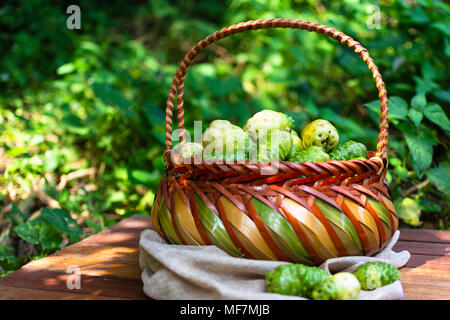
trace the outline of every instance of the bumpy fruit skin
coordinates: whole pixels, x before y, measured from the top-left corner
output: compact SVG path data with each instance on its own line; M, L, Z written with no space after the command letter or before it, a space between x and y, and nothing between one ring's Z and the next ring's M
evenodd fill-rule
M283 265L271 270L266 273L266 279L267 291L284 295L289 295L300 296L310 298L314 287L322 281L330 277L330 275L325 271L316 267L312 267L300 264L291 264L287 265Z
M178 155L184 158L198 157L202 157L203 149L203 148L202 144L189 142L177 147L179 151Z
M364 144L350 140L349 140L336 148L330 152L330 156L332 160L346 160L357 159L366 160L367 148Z
M202 141L204 149L203 153L203 157L208 160L213 159L228 160L226 161L244 160L248 159L249 148L250 144L250 138L244 130L237 126L225 120L214 120L203 134Z
M294 120L290 117L280 112L269 110L264 110L255 114L249 119L247 121L243 128L249 135L254 141L258 140L258 136L271 129L277 129L289 132L293 129L294 124Z
M288 161L300 163L298 162L308 162L306 161L315 162L324 162L330 160L330 156L320 147L318 146L311 146L306 149L295 153L289 157Z
M287 155L287 160L289 161L298 153L302 151L302 143L301 139L298 135L293 129L291 132L291 134L292 146L288 156Z
M301 137L303 142L303 146L305 149L311 146L319 146L323 148L325 152L328 152L336 147L339 141L339 137L338 133L336 129L328 120L319 119L310 123L303 129L301 133Z
M260 135L260 138L257 142L257 161L261 162L274 161L282 161L286 159L289 155L291 151L292 145L292 137L290 133L286 131L277 129L272 129L267 131L267 135L264 136Z
M317 285L314 289L312 293L312 298L316 300L353 300L357 299L361 288L359 280L352 274L347 272L340 272L326 279Z
M361 288L364 290L373 290L380 287L390 284L397 280L400 280L400 271L395 267L389 264L382 262L368 262L358 267L354 274L358 279L361 284Z

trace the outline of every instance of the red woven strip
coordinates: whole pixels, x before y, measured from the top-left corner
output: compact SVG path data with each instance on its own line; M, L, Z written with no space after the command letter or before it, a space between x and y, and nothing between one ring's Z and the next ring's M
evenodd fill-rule
M349 173L347 174L339 175L339 176L325 180L324 180L320 182L320 186L324 186L336 183L337 182L344 180L355 175L354 173Z
M239 188L245 191L268 206L280 215L282 216L278 209L278 207L272 202L267 199L263 196L257 191L256 192L253 188L244 186L239 186Z
M394 220L393 219L392 215L393 215L386 205L385 204L380 194L379 193L378 202L382 204L386 211L388 215L390 221L391 227L391 236L393 235L396 229L395 228Z
M380 248L380 250L382 246L386 241L386 235L384 230L383 223L381 219L376 212L366 197L366 202L365 206L375 221L377 228L378 229L381 241Z
M311 212L311 208L306 201L302 198L297 196L297 195L290 191L285 188L275 185L270 185L269 188L278 192L290 198L301 205L306 209Z
M162 186L162 191L165 203L167 208L170 210L172 204L171 202L171 198L169 197L168 190L168 180L165 175L164 177L163 175Z
M222 203L221 202L219 198L218 198L216 202L216 206L219 212L219 216L222 221L227 232L232 241L241 253L242 253L247 257L253 259L254 259L254 257L242 244L239 240L234 231L229 221Z
M303 245L305 249L311 258L312 258L316 265L318 265L323 262L321 258L315 250L311 243L304 232L298 220L282 205L280 208L282 210L285 215L288 222L289 222L297 236Z
M214 182L210 184L226 197L241 211L245 213L247 212L247 209L246 209L244 204L235 197L219 183Z
M181 240L182 244L186 245L187 243L184 239L180 232L178 225L176 221L175 213L174 198L173 196L172 199L171 203L171 208L169 211L171 216L172 224L176 233L180 240Z
M210 245L212 245L212 243L204 230L200 220L197 208L194 192L190 192L190 197L191 207L195 224L198 231L205 244Z
M344 188L340 186L331 186L330 189L335 191L338 193L342 194L351 199L362 206L364 206L364 203L356 196L352 194L349 190Z
M353 184L352 186L351 184L351 188L355 189L369 196L374 199L377 199L377 197L373 192L366 188L362 186L357 184ZM365 204L364 205L365 207Z
M256 181L253 185L272 184L282 181L288 180L299 176L303 174L300 172L291 172L284 175L274 176L273 176Z
M321 222L324 226L338 250L340 256L347 256L349 255L347 250L331 224L331 223L327 218L322 212L318 206L314 203L311 207L312 211L315 215Z
M341 206L342 210L341 211L348 217L352 224L355 228L363 245L364 254L369 252L371 248L369 240L365 232L361 226L359 222L355 217L351 210L345 203L346 202L342 202Z
M291 186L302 184L306 184L314 182L321 180L330 176L330 174L326 173L328 174L323 174L315 176L312 176L295 180L291 182L290 183Z
M256 226L269 247L272 251L277 257L278 260L292 262L282 251L276 244L275 242L270 235L265 226L259 215L250 200L247 204L247 209L251 216Z
M305 192L314 196L328 203L333 206L337 209L340 210L340 208L335 201L335 200L327 196L323 193L316 190L310 187L303 185L299 186L296 187L299 189L305 191Z
M353 184L362 180L366 179L371 176L376 175L376 172L374 171L370 171L354 177L350 178L348 182L349 184Z

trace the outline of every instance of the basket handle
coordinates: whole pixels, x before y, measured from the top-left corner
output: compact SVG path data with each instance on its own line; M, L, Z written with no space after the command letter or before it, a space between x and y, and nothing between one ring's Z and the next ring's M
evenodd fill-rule
M196 44L185 56L178 68L173 78L166 103L165 134L166 155L171 151L172 145L172 120L175 94L177 101L177 114L180 143L184 143L184 125L183 92L184 82L187 72L196 56L209 45L221 39L236 33L253 30L273 28L281 28L304 29L310 32L312 31L323 34L337 40L351 49L361 57L368 66L373 76L379 93L380 105L380 119L378 140L376 157L383 158L387 158L388 132L388 103L387 94L382 77L367 50L361 44L350 37L332 28L323 25L300 20L282 19L271 19L267 20L253 20L233 25L222 29L210 35Z

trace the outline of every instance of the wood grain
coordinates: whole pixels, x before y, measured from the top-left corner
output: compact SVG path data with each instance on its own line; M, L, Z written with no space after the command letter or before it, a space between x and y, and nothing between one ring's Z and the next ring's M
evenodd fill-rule
M112 227L45 258L31 262L12 274L0 279L0 299L65 300L126 299L149 299L142 291L142 285L138 260L139 250L139 236L142 231L152 227L150 217L137 215L120 222ZM400 239L394 247L394 251L408 250L411 254L411 258L405 267L401 268L401 279L405 294L404 299L450 300L450 232L445 231L410 229L401 229ZM81 289L68 289L67 280L72 274L67 272L67 268L75 265L80 267L81 275Z

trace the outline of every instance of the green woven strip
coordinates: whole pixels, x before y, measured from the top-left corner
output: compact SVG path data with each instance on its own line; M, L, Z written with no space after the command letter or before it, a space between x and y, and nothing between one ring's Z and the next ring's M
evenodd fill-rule
M207 207L205 203L196 195L195 198L197 206L197 209L200 221L206 232L208 237L213 244L226 251L230 254L236 256L243 256L242 254L234 244L227 232L222 222L219 218L211 209Z
M177 235L173 226L171 216L167 208L164 200L162 200L160 205L159 212L159 220L163 231L169 241L174 244L183 244Z
M271 208L266 205L257 199L253 198L251 201L259 215L261 219L265 225L267 227L279 236L279 238L283 239L286 245L282 249L288 249L290 252L284 252L286 255L295 257L295 261L304 261L309 264L314 264L313 260L312 260L300 241L291 225L287 221Z
M315 203L319 208L325 216L334 226L338 227L346 233L352 241L356 244L359 249L363 252L363 246L360 238L355 228L348 217L342 212L333 206L320 199L316 198Z
M370 198L367 198L370 204L374 209L377 214L389 227L392 231L392 226L389 218L389 214L386 211L385 207L380 203Z

